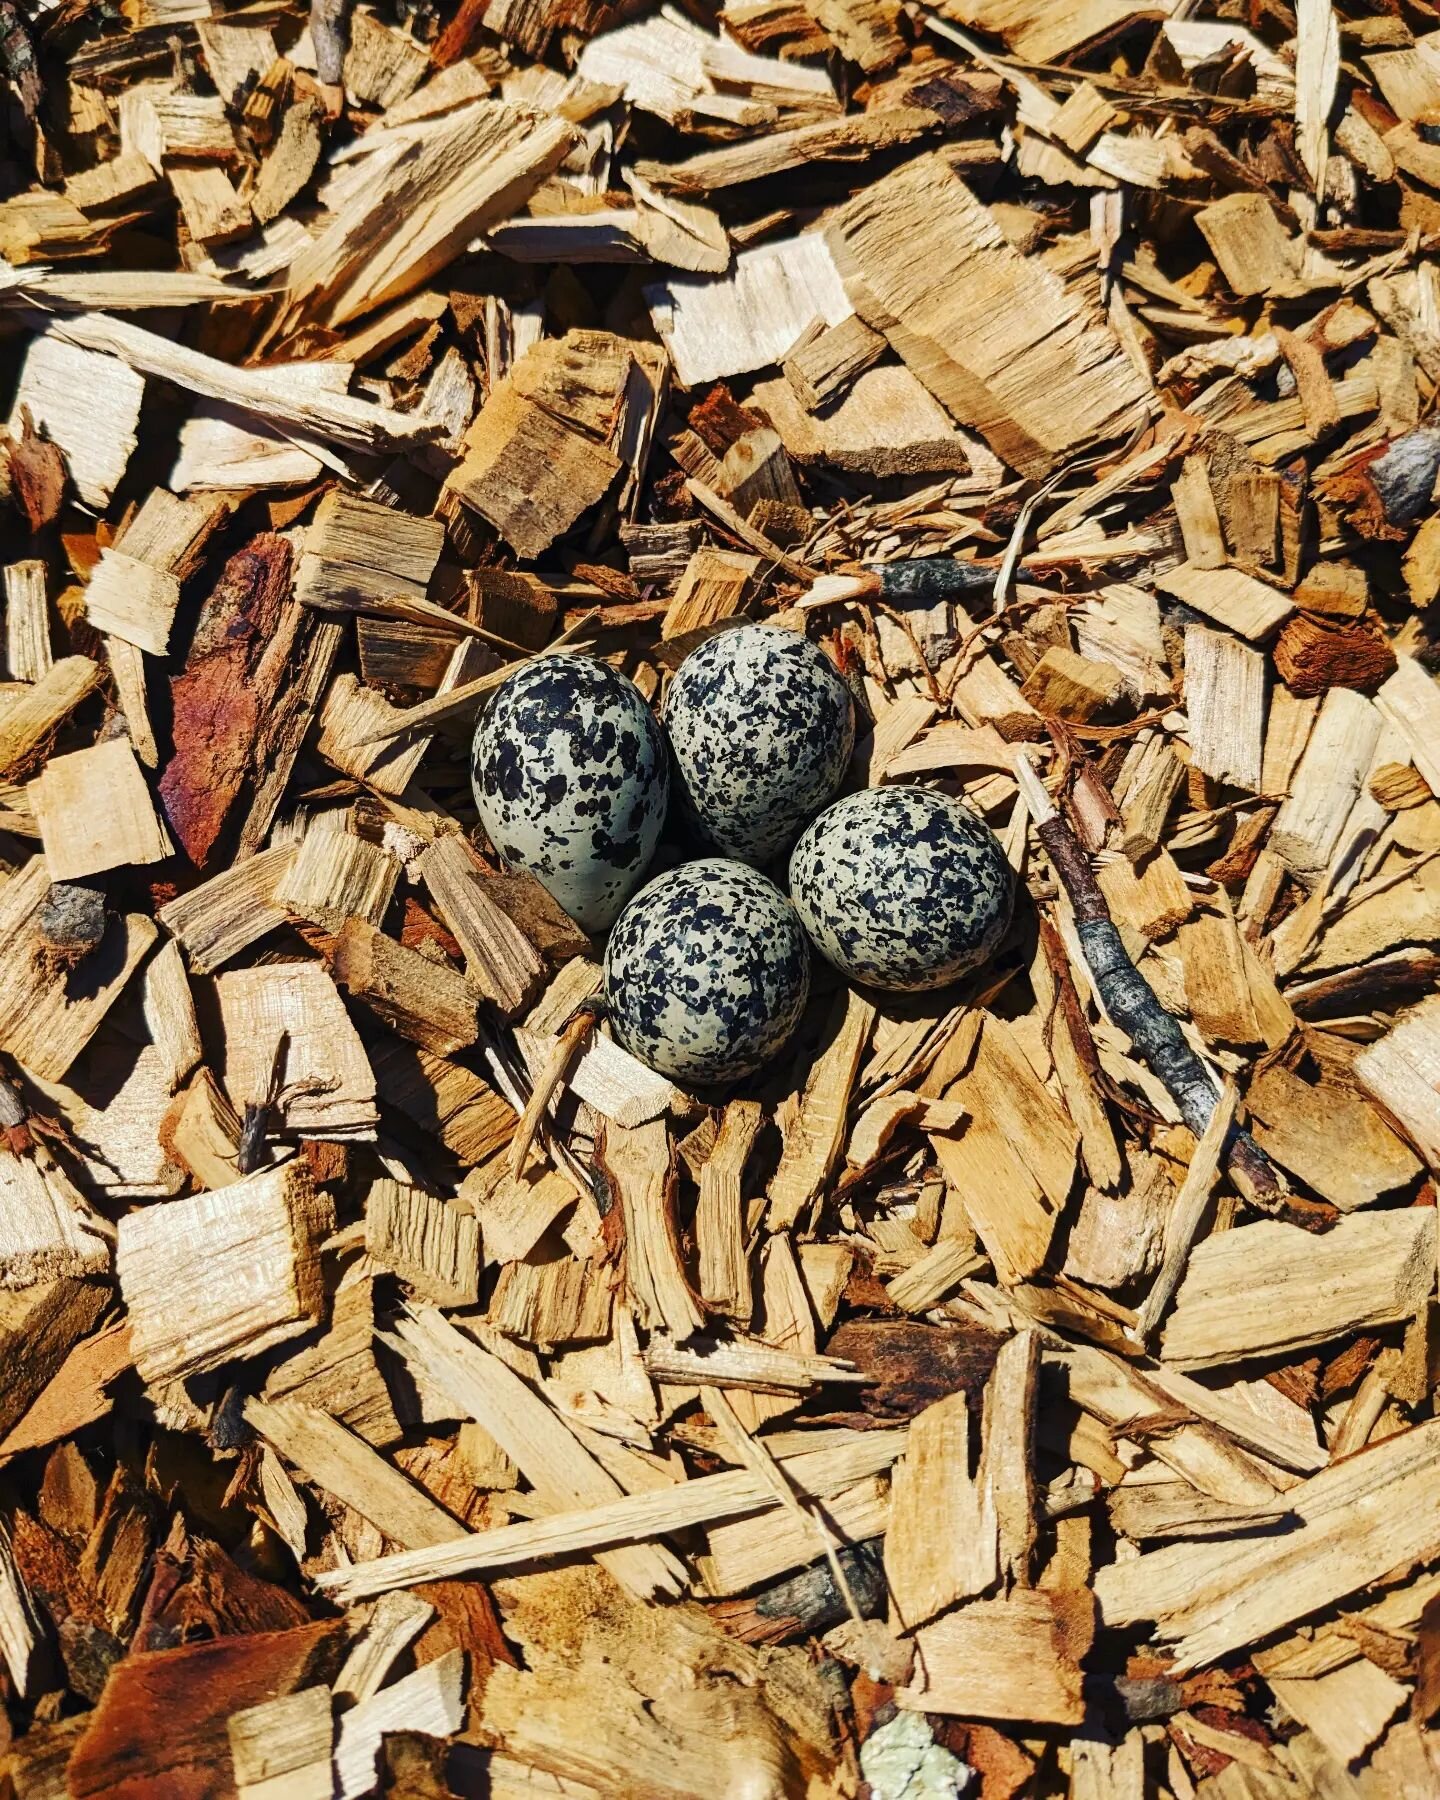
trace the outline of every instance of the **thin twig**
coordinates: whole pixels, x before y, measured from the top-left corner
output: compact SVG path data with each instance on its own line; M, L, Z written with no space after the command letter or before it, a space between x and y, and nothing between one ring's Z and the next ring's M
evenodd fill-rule
M543 656L572 651L598 616L598 609L592 609L538 652L522 652L520 659L394 714L379 727L351 741L358 747L391 740L411 731L431 729L441 723L470 715L476 702L508 679L522 664ZM466 632L476 629L465 625Z
M792 1487L784 1471L764 1445L750 1434L722 1390L706 1386L701 1389L702 1403L719 1430L730 1442L746 1467L769 1485L781 1506L814 1532L820 1542L837 1589L856 1623L863 1623L863 1617L842 1566L835 1535L817 1511L813 1513Z
M563 1028L552 1047L545 1067L536 1078L530 1096L520 1117L509 1151L509 1167L512 1175L519 1175L523 1169L545 1111L576 1057L595 1028L600 1012L595 1002L580 1006Z
M1215 1083L1204 1063L1187 1042L1177 1020L1162 1007L1151 986L1129 958L1084 850L1053 804L1023 748L1013 758L1017 781L1041 842L1070 901L1081 947L1097 990L1115 1024L1129 1036L1138 1054L1174 1099L1182 1118L1198 1139L1204 1135L1220 1098ZM1288 1193L1274 1166L1246 1131L1233 1129L1226 1144L1225 1159L1229 1176L1246 1199L1261 1209L1275 1210Z

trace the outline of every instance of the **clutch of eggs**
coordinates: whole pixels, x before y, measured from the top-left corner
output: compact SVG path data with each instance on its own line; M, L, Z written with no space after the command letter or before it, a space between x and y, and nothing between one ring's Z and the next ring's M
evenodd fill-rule
M481 822L505 862L533 873L586 931L610 931L603 981L618 1042L655 1070L682 1083L709 1087L752 1074L781 1050L804 1012L809 986L809 940L843 975L864 986L912 992L943 986L994 954L1009 922L1013 883L1003 850L984 822L960 802L911 786L867 790L829 804L847 770L856 728L850 693L824 654L796 632L750 624L717 634L684 659L665 705L671 747L639 689L610 665L582 655L544 655L521 666L498 688L475 733L471 773ZM641 888L666 820L672 759L688 812L707 838L726 852L672 869ZM753 865L770 861L792 843L789 898Z
M1013 874L1000 843L981 818L958 801L926 789L898 786L866 790L840 799L813 821L797 842L788 866L792 902L815 946L840 971L858 984L895 991L923 991L952 982L993 955L1006 931L1012 907Z
M554 654L524 663L497 689L475 732L472 755L472 785L481 822L500 856L511 866L532 872L581 928L596 934L609 926L647 871L665 821L669 795L669 765L663 735L642 693L628 678L602 661L580 655Z
M684 658L671 683L663 712L680 793L688 813L706 839L725 856L761 866L788 848L802 828L835 794L845 776L856 733L850 692L824 653L799 633L768 624L745 624L712 636Z

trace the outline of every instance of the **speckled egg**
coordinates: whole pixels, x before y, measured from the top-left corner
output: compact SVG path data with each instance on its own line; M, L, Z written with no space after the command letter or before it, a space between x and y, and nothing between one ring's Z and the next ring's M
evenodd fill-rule
M1001 846L982 819L958 801L925 789L899 786L868 790L839 800L811 824L796 845L789 864L792 903L817 947L839 970L858 983L888 990L917 991L943 986L978 965L995 952L1007 928L1012 902L1012 873Z
M665 704L665 721L685 806L704 836L726 855L761 866L788 848L808 820L834 796L845 774L856 734L851 693L823 652L797 633L771 625L750 624L715 634L684 659L673 680Z
M615 1034L624 1047L657 1072L686 1084L711 1085L752 1073L780 1050L803 1014L809 986L809 948L795 911L772 881L742 863L716 858L695 861L660 875L641 890L623 911L610 936L605 959L605 990Z
M666 818L670 773L663 735L641 692L623 675L597 659L559 653L525 663L499 687L476 729L472 757L472 784L481 821L497 851L509 865L532 872L570 916L591 933L606 929L645 875Z

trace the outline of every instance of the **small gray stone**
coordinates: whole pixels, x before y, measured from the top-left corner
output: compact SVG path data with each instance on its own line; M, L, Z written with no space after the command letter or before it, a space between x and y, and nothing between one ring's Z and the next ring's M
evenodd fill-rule
M38 917L39 932L46 949L68 961L77 961L99 945L106 929L106 902L104 887L93 881L63 881L50 884Z
M922 1713L899 1711L892 1719L873 1732L860 1749L861 1772L871 1789L871 1800L954 1800L970 1791L978 1772L935 1741L930 1725Z

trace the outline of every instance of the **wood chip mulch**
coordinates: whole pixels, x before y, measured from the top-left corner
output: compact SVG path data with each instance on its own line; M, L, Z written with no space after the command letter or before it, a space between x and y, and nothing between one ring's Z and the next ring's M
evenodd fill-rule
M1305 1800L1440 1796L1440 1517L1435 1172L1440 1169L1440 422L1440 17L1430 0L948 0L939 13L897 0L365 0L224 7L219 0L0 0L0 383L7 420L0 459L0 1793L16 1800L609 1800ZM1001 838L1020 896L999 954L951 991L903 998L853 990L818 961L808 1014L781 1062L723 1095L685 1093L627 1056L592 1009L602 948L486 842L468 784L476 711L518 661L554 645L609 658L656 704L689 649L745 617L807 633L849 681L861 722L849 786L916 781L964 798Z

